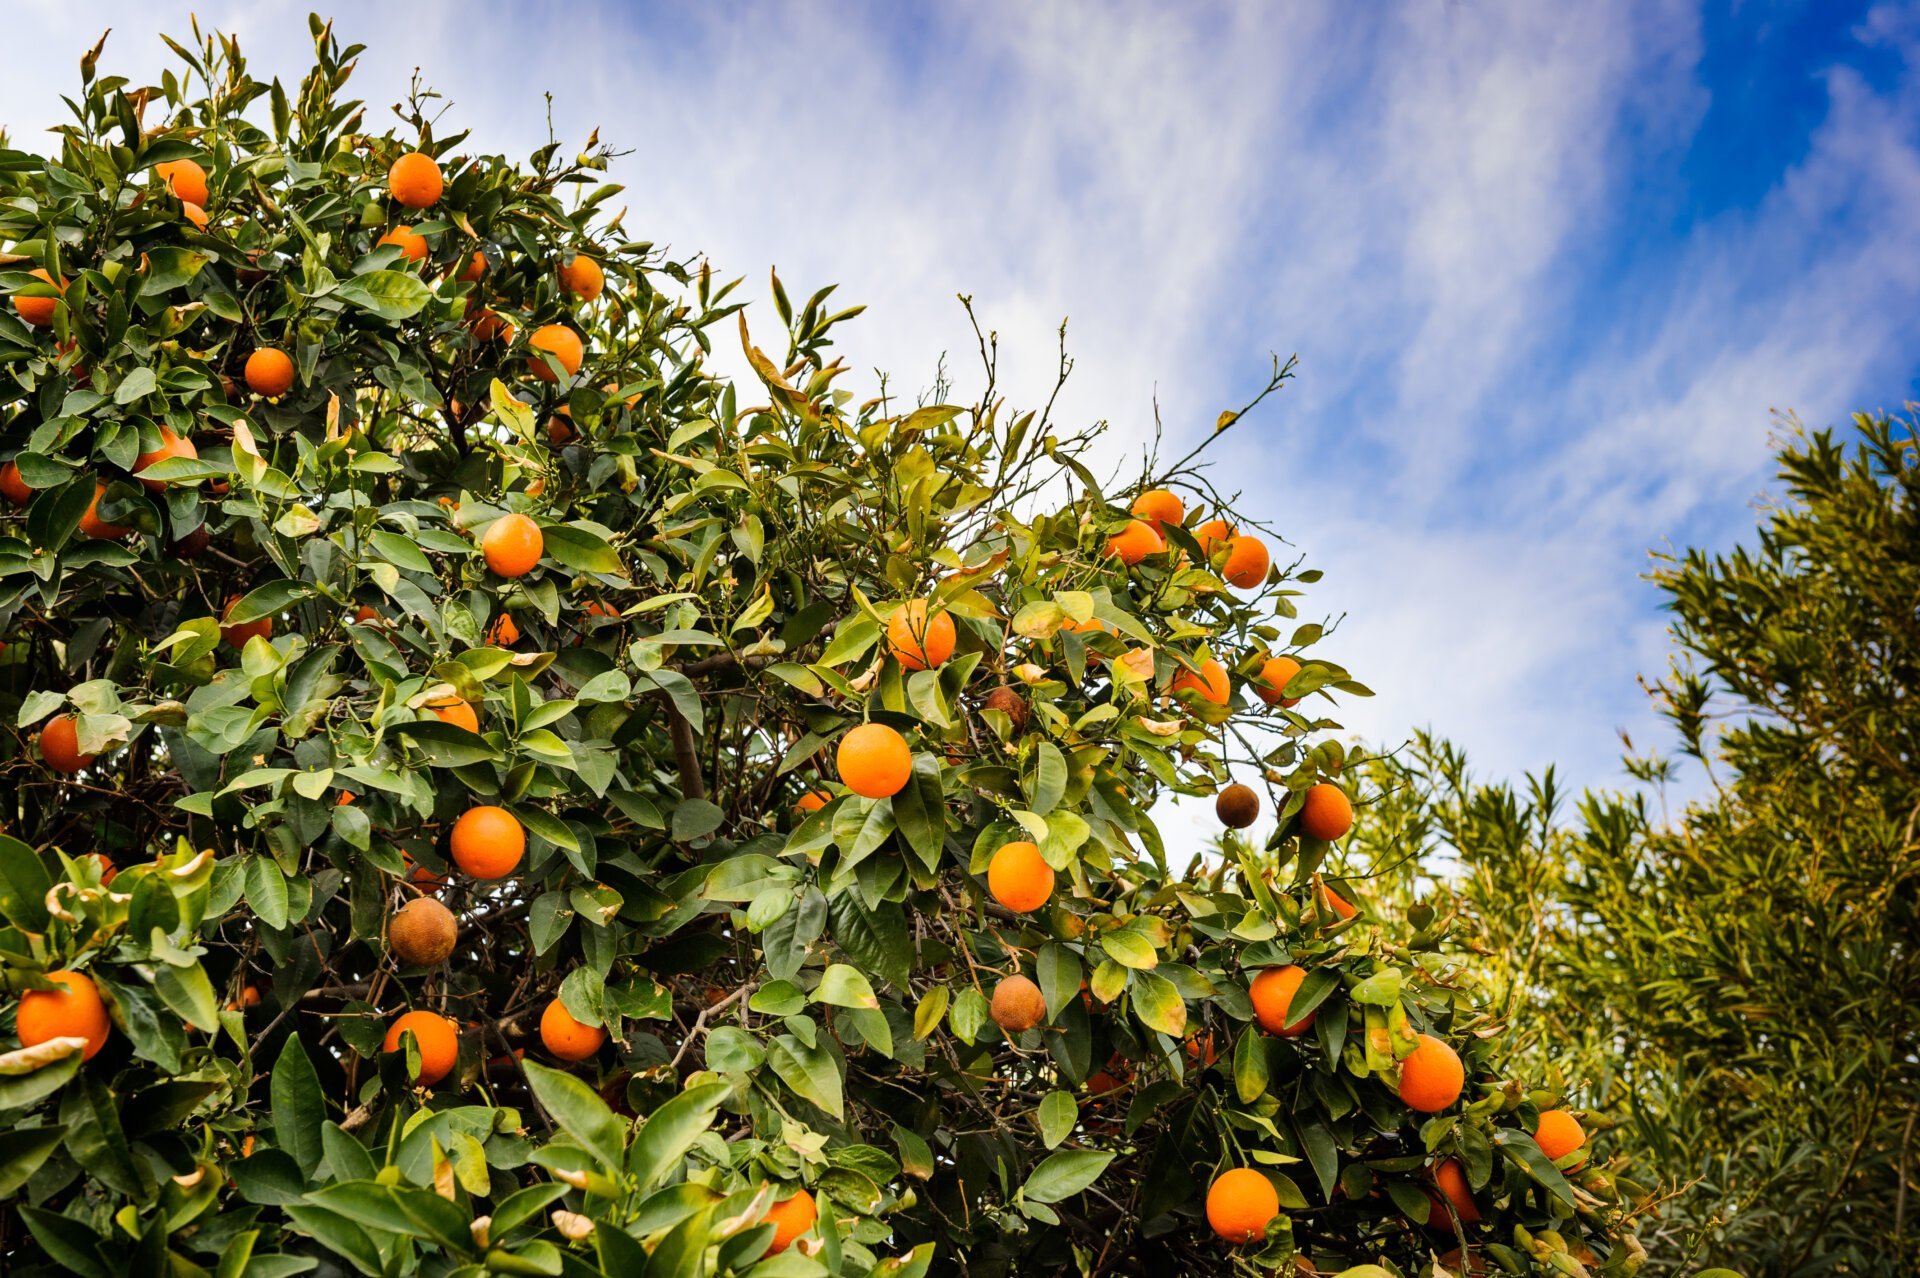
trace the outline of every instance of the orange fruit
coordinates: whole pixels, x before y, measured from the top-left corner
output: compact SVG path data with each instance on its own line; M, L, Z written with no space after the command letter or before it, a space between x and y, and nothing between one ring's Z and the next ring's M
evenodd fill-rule
M59 297L17 297L12 300L15 310L27 324L37 327L47 327L52 325L56 311L63 303ZM29 273L45 283L55 283L44 268L36 268ZM63 279L58 282L58 287L63 291L69 282Z
M1219 544L1233 538L1235 530L1223 520L1215 518L1202 523L1194 532L1195 538L1203 554L1211 561L1214 549Z
M1334 784L1323 782L1313 786L1307 791L1302 809L1299 814L1301 831L1308 836L1327 841L1339 840L1350 831L1353 821L1352 804L1344 791Z
M867 723L855 727L844 735L836 750L836 766L839 779L858 795L874 799L890 797L905 787L912 774L912 753L901 733L883 724Z
M295 369L292 360L283 352L273 347L262 347L253 352L246 362L244 377L250 389L266 398L276 398L286 393L294 385Z
M411 152L400 157L391 166L388 177L389 192L397 202L411 209L423 209L435 204L442 194L444 182L439 166L433 158L421 152Z
M1015 974L1000 981L995 987L990 1004L990 1014L995 1023L1010 1035L1026 1031L1041 1023L1046 1018L1047 1010L1043 994L1035 983L1024 975Z
M1002 846L991 857L987 873L989 891L1001 905L1017 913L1025 913L1040 908L1050 899L1055 885L1056 873L1042 857L1036 844L1028 841L1015 841Z
M197 450L191 440L180 437L164 425L160 430L160 443L154 450L140 454L137 458L134 470L136 474L169 457L180 457L197 460ZM167 487L166 481L142 479L141 483L150 491L161 492Z
M517 578L525 575L535 567L543 552L544 540L539 526L527 514L509 513L491 523L481 537L481 548L488 567L502 577Z
M90 1061L105 1044L113 1028L108 1013L93 979L77 971L57 970L44 973L46 979L61 988L57 990L29 990L22 996L16 1015L16 1032L23 1047L33 1047L59 1037L79 1037L87 1040L81 1056Z
M765 1254L770 1256L784 1251L795 1240L812 1228L817 1218L817 1205L812 1195L802 1187L788 1197L777 1202L768 1210L764 1222L774 1224L775 1232Z
M77 718L72 714L65 714L50 720L41 730L39 741L42 758L48 767L57 772L73 773L91 764L96 756L80 753L77 735Z
M1448 1107L1458 1099L1464 1087L1464 1067L1457 1053L1445 1042L1431 1035L1421 1034L1414 1052L1400 1062L1401 1076L1399 1095L1408 1107L1421 1113L1435 1113Z
M1354 917L1357 912L1356 907L1329 887L1323 884L1321 888L1321 903L1326 909L1342 920Z
M376 241L376 246L395 245L400 246L404 258L413 262L423 261L427 256L429 249L427 239L409 226L403 224L395 226Z
M891 655L907 670L918 671L941 665L951 657L956 644L956 626L951 616L943 611L928 617L929 600L913 599L895 608L888 622L887 639Z
M584 302L591 303L600 295L604 286L604 272L595 260L582 254L576 254L561 266L558 273L561 286Z
M464 872L478 879L498 879L511 873L521 861L525 851L525 832L517 818L504 808L492 805L473 807L457 820L451 832L450 847L452 858Z
M1195 692L1204 700L1217 705L1226 705L1230 696L1230 684L1226 671L1218 661L1208 658L1200 663L1197 671L1184 669L1173 679L1170 689L1175 694L1187 689Z
M206 230L210 224L210 219L202 206L189 202L183 202L182 208L183 216L198 229Z
M1280 1212L1277 1192L1265 1175L1251 1168L1234 1168L1216 1177L1209 1187L1206 1200L1206 1212L1209 1224L1220 1238L1236 1244L1250 1243L1264 1238L1268 1226Z
M1463 1226L1477 1223L1481 1217L1463 1166L1457 1159L1449 1158L1433 1166L1431 1175L1439 1195L1429 1192L1430 1207L1428 1225L1442 1232L1453 1232L1445 1204L1450 1203Z
M0 494L15 506L25 506L31 501L34 490L25 483L17 464L13 461L9 461L0 466Z
M486 272L490 264L484 251L474 250L470 256L467 263L458 274L457 281L465 283L478 282Z
M1270 657L1264 661L1253 683L1254 692L1268 706L1278 705L1289 708L1298 704L1301 698L1286 698L1282 694L1286 686L1301 669L1300 663L1292 657L1282 655Z
M577 433L567 419L571 416L567 406L563 405L556 409L555 415L549 418L547 426L547 435L549 446L556 449L563 447L577 437Z
M413 1034L420 1057L419 1085L429 1087L438 1083L452 1071L458 1055L458 1031L453 1021L430 1011L416 1010L405 1013L394 1021L385 1035L382 1046L384 1052L400 1051L402 1034L408 1032Z
M1110 535L1107 545L1107 555L1119 558L1127 566L1136 565L1150 555L1161 553L1164 549L1164 540L1154 526L1142 520L1130 520L1119 532Z
M470 330L477 342L486 343L510 338L515 330L514 324L490 308L483 308L469 320Z
M510 614L502 613L493 623L486 635L489 644L498 647L508 647L517 642L521 637L519 629Z
M201 165L190 158L160 163L154 166L155 175L168 184L175 196L185 203L204 207L208 203L209 190L206 172Z
M1232 829L1244 829L1249 827L1257 820L1260 809L1259 795L1245 784L1235 783L1222 788L1216 800L1216 815L1222 824Z
M1557 1162L1560 1158L1581 1148L1586 1143L1586 1135L1580 1123L1570 1112L1563 1109L1541 1111L1534 1135L1536 1142L1547 1158Z
M1285 966L1262 969L1252 980L1249 991L1258 1024L1267 1032L1290 1038L1305 1034L1314 1024L1316 1012L1309 1012L1296 1022L1288 1024L1285 1018L1292 1001L1305 978L1306 970L1290 964Z
M584 357L584 348L581 337L565 325L549 324L536 329L529 339L529 345L535 351L551 354L570 378L578 373ZM544 381L555 382L557 378L545 359L537 354L529 357L529 363L536 376Z
M132 530L128 527L107 522L98 515L98 507L108 485L103 481L97 481L94 497L79 521L79 530L92 539L117 540L127 537Z
M806 792L797 802L795 806L796 810L801 813L809 813L817 811L825 807L832 797L830 793L823 790Z
M475 710L469 702L459 697L431 704L428 708L442 721L475 733L479 732L479 721Z
M1141 494L1132 504L1131 513L1150 526L1157 535L1163 533L1163 525L1169 523L1179 526L1185 517L1184 505L1180 498L1168 490L1154 489Z
M83 855L94 861L99 868L101 886L109 886L118 873L117 867L113 860L104 853L96 851Z
M457 922L451 911L437 899L423 896L407 901L388 921L388 938L391 949L403 962L423 966L431 966L445 961L456 947L458 932Z
M240 596L236 595L229 598L223 611L220 632L223 642L236 649L244 648L248 641L255 637L268 638L272 632L272 617L263 617L251 622L232 624L225 621L240 601Z
M578 1062L593 1057L609 1037L603 1027L583 1025L568 1013L557 996L544 1009L540 1023L540 1033L543 1044L553 1055L570 1062Z
M1239 535L1229 538L1227 556L1221 571L1224 578L1233 586L1244 589L1256 588L1266 580L1270 566L1270 555L1263 541L1250 535Z
M1184 1048L1189 1064L1195 1068L1206 1068L1214 1064L1219 1057L1212 1031L1199 1030L1187 1036L1184 1042Z

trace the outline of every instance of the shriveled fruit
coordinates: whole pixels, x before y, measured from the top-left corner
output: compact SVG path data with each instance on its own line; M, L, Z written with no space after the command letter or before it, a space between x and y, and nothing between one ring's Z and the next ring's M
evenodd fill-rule
M1581 1124L1568 1110L1554 1109L1541 1112L1534 1135L1537 1144L1548 1159L1555 1161L1581 1148L1586 1142L1586 1134Z
M1019 914L1037 909L1049 900L1055 885L1055 872L1042 857L1037 846L1033 842L1015 841L1004 845L993 854L988 867L988 883L990 892L1001 905Z
M1256 588L1264 582L1270 569L1270 555L1263 541L1250 535L1236 535L1229 539L1227 555L1221 570L1222 576L1233 586L1243 589Z
M442 194L444 181L440 168L432 157L420 152L412 152L399 157L391 166L388 177L389 191L397 202L411 209L424 209L436 203Z
M999 711L1007 715L1014 733L1022 731L1030 720L1031 712L1025 699L1013 687L1001 686L990 691L984 701L984 708Z
M1290 1024L1286 1019L1291 1004L1306 975L1306 970L1290 964L1261 970L1251 982L1249 993L1258 1024L1266 1031L1284 1037L1298 1037L1312 1028L1316 1014L1311 1011Z
M585 1025L573 1017L557 997L552 999L542 1013L540 1031L542 1042L553 1055L570 1062L578 1062L591 1058L604 1044L609 1036L603 1027Z
M89 1061L106 1045L112 1029L110 1017L93 980L84 973L66 970L45 972L45 978L61 988L57 990L29 990L22 996L16 1015L16 1032L23 1047L34 1047L58 1037L77 1037L87 1040L81 1056Z
M1119 531L1109 536L1106 552L1128 566L1137 565L1150 555L1164 551L1164 540L1154 526L1142 520L1136 519L1130 521Z
M559 279L563 288L583 302L589 303L595 300L603 290L605 280L603 270L597 261L583 254L574 254L559 270Z
M1185 512L1184 504L1178 496L1165 489L1155 489L1142 493L1132 504L1131 513L1147 524L1158 534L1163 534L1165 524L1179 525L1183 521Z
M451 1072L458 1058L458 1030L453 1021L431 1011L415 1010L403 1014L392 1023L382 1041L383 1052L396 1052L402 1048L402 1034L413 1033L420 1059L418 1082L421 1086L432 1086L440 1082Z
M1251 1168L1234 1168L1216 1177L1209 1187L1206 1200L1206 1212L1209 1224L1220 1238L1236 1244L1244 1244L1263 1239L1269 1225L1279 1213L1278 1193L1265 1175Z
M854 727L843 736L836 750L836 765L839 779L858 795L874 799L890 797L904 788L912 774L912 753L900 732L883 724L868 723Z
M184 560L195 560L208 549L212 538L205 525L201 524L181 535L168 544L168 552L175 557Z
M544 538L540 528L530 516L518 513L509 513L490 523L481 539L481 548L488 567L502 577L515 578L526 575L536 566L544 550Z
M436 898L422 896L408 901L388 921L388 938L390 947L401 960L409 964L427 966L444 962L454 950L458 935L457 921L451 911Z
M168 428L162 427L160 431L160 442L154 450L139 454L133 469L136 477L159 462L174 457L198 459L197 449L191 440L183 438ZM143 478L139 481L151 492L161 492L168 486L165 480Z
M1301 832L1310 837L1327 841L1337 840L1345 836L1352 827L1353 815L1351 803L1344 791L1337 785L1323 782L1314 785L1307 791L1299 816Z
M1182 670L1173 680L1169 690L1175 693L1186 691L1195 692L1204 700L1217 705L1226 705L1231 693L1229 677L1221 663L1211 657L1201 661L1197 670Z
M193 159L182 159L161 163L154 166L154 174L169 186L173 194L183 202L204 207L208 201L209 193L207 175L203 167Z
M235 623L228 620L242 598L238 595L229 598L223 610L220 632L223 642L236 649L244 648L253 637L267 638L271 635L273 626L272 617L262 617L251 621Z
M784 1251L798 1238L812 1228L817 1218L817 1205L812 1195L802 1187L788 1197L777 1201L768 1211L764 1221L775 1226L775 1234L764 1255L770 1256Z
M1399 1093L1403 1102L1417 1112L1433 1113L1447 1108L1459 1098L1464 1086L1464 1067L1453 1047L1431 1035L1420 1033L1415 1051L1400 1062L1401 1078Z
M1241 783L1233 783L1222 789L1216 799L1216 815L1222 824L1233 829L1244 829L1252 825L1257 820L1260 809L1259 795L1251 788Z
M1017 974L1002 979L996 986L991 999L990 1014L995 1023L1008 1034L1022 1033L1041 1023L1046 1018L1047 1010L1044 998L1038 986L1026 976Z
M1264 661L1253 684L1254 691L1264 703L1270 706L1277 705L1289 708L1298 704L1301 698L1288 698L1283 696L1284 689L1291 680L1302 668L1299 662L1292 657L1281 655L1271 657Z
M464 872L475 878L489 880L507 876L518 866L525 852L525 833L520 821L504 808L492 804L471 808L456 821L450 836L450 850L454 861Z
M887 629L887 640L890 653L904 669L918 671L941 665L951 657L956 644L956 626L951 615L943 611L929 616L929 602L924 599L914 599L896 607L890 617Z
M49 721L41 730L39 741L42 758L48 767L56 772L73 773L91 764L97 756L82 753L78 745L77 718L71 714L63 714Z
M578 373L584 358L584 349L581 337L565 325L549 324L536 329L529 339L529 345L537 353L529 357L529 363L535 375L543 381L554 382L558 379L541 353L550 354L570 378Z
M295 381L295 369L292 361L286 353L274 347L260 347L250 355L245 366L244 377L249 388L258 394L268 398L276 398L287 393Z

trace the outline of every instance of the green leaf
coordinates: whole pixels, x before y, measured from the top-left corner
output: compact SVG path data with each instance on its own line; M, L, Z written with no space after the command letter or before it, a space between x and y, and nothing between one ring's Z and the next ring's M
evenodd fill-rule
M708 1129L719 1106L732 1089L727 1083L710 1083L690 1088L664 1103L649 1116L634 1142L628 1169L635 1178L639 1192L644 1193L665 1180L698 1138Z
M1028 785L1029 805L1032 812L1043 817L1057 805L1065 793L1069 777L1068 768L1063 754L1052 742L1041 741L1036 748L1034 773Z
M1150 970L1158 965L1158 955L1151 941L1139 932L1126 927L1102 934L1100 939L1102 949L1116 962L1125 967L1137 970Z
M211 259L209 254L174 245L160 245L147 250L147 276L138 293L142 297L158 296L190 282Z
M1265 1038L1255 1029L1249 1025L1241 1031L1233 1056L1233 1075L1236 1093L1243 1104L1251 1105L1265 1094L1268 1086L1269 1070Z
M311 1179L320 1165L323 1155L322 1126L326 1119L326 1105L318 1077L298 1034L289 1034L283 1044L272 1071L270 1086L271 1114L276 1144L294 1158L303 1175Z
M44 932L49 919L44 902L53 882L45 864L30 846L10 836L0 834L0 916L25 932Z
M238 624L277 616L297 601L311 596L314 592L312 585L302 581L282 578L265 583L244 595L223 617L224 624Z
M615 1116L604 1100L589 1085L572 1075L526 1059L522 1065L536 1098L558 1125L598 1159L606 1169L619 1168L624 1150L627 1125Z
M196 962L184 969L164 963L154 965L154 989L169 1008L198 1028L212 1032L219 1028L218 1001L210 980L203 968Z
M0 1200L9 1198L21 1188L63 1139L66 1129L57 1123L44 1126L0 1132Z
M550 525L541 528L545 554L563 566L577 571L619 575L624 574L624 566L618 554L604 537L575 523Z
M832 1054L823 1046L808 1047L792 1034L783 1034L768 1046L768 1061L774 1071L794 1093L811 1102L836 1120L844 1118L842 1081Z
M1045 1147L1051 1150L1057 1147L1072 1131L1078 1120L1078 1107L1073 1097L1066 1092L1055 1090L1048 1093L1042 1100L1037 1112L1038 1121Z
M1172 982L1156 972L1144 971L1136 974L1131 982L1133 1007L1137 1017L1148 1027L1177 1038L1184 1036L1187 1023L1187 1009L1179 992Z
M278 864L269 856L253 855L247 859L245 867L246 899L261 922L276 930L283 929L288 925L290 904L287 882Z
M846 964L836 963L828 966L813 994L814 1002L849 1008L878 1009L879 1002L867 978L856 969Z
M335 285L332 295L388 321L407 319L418 313L432 297L432 291L421 278L413 274L391 270L377 270L342 280Z
M1049 1204L1061 1202L1083 1191L1095 1182L1114 1158L1114 1153L1091 1151L1059 1151L1050 1155L1037 1166L1027 1179L1022 1192L1029 1201Z

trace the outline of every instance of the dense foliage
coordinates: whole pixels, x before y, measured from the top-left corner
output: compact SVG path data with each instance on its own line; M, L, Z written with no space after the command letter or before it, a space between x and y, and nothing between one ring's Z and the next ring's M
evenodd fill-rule
M23 1046L0 1057L0 1264L14 1274L569 1273L659 1274L1167 1273L1277 1267L1412 1275L1466 1244L1455 1265L1522 1274L1631 1274L1641 1255L1621 1234L1633 1196L1582 1149L1550 1160L1533 1134L1559 1093L1508 1065L1502 1009L1466 978L1434 913L1355 913L1318 875L1350 821L1347 752L1328 735L1338 697L1366 694L1292 619L1309 574L1272 566L1186 461L1104 487L1086 465L1092 439L1000 403L989 336L975 403L855 401L829 349L852 312L774 290L755 326L785 329L777 361L755 346L732 290L628 233L595 145L570 162L548 145L523 168L439 134L414 99L399 135L371 133L343 89L355 54L315 19L317 66L293 89L253 79L231 41L197 40L161 85L137 89L87 61L56 155L0 152L2 460L0 705L10 723L0 855L4 1021ZM1194 864L1163 847L1149 813L1158 795L1220 790L1229 748L1269 816L1271 835ZM704 370L713 341L739 338L757 380L736 388ZM1249 980L1293 964L1292 985L1258 1009L1292 1036L1261 1032Z
M1657 566L1678 647L1673 670L1653 687L1693 771L1647 755L1629 761L1654 794L1588 794L1570 814L1550 771L1522 787L1475 782L1460 752L1432 738L1370 766L1386 792L1353 848L1363 862L1403 865L1406 848L1441 847L1448 853L1482 977L1524 1011L1518 1052L1541 1067L1554 1055L1585 1102L1622 1124L1599 1148L1624 1137L1676 1191L1647 1240L1654 1274L1736 1263L1752 1275L1908 1275L1920 1271L1920 1226L1912 1203L1920 1112L1920 762L1920 627L1920 469L1911 422L1860 416L1846 437L1790 427L1778 450L1780 499L1767 510L1756 545L1719 556L1693 551ZM1669 816L1652 800L1677 782L1700 792Z

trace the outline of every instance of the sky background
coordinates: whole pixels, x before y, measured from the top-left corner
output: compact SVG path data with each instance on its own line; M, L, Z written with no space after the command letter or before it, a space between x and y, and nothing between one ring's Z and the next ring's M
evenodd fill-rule
M1157 401L1176 456L1264 382L1272 352L1301 355L1300 378L1218 442L1215 479L1327 577L1304 600L1305 616L1345 618L1323 649L1379 694L1344 708L1343 723L1381 743L1428 724L1466 745L1482 774L1510 775L1554 761L1575 784L1620 784L1618 729L1665 744L1635 677L1664 670L1668 649L1657 593L1640 578L1655 547L1726 547L1753 529L1776 408L1819 426L1920 398L1920 3L1411 0L1407 3L603 4L410 0L401 22L389 4L334 4L337 30L369 45L354 84L384 122L415 67L453 102L443 130L474 129L473 147L523 156L545 140L548 90L556 133L576 147L591 128L632 153L616 163L632 229L746 278L764 332L774 328L764 282L773 265L796 296L829 281L870 309L841 342L854 368L889 370L896 391L927 386L944 351L965 393L978 383L959 292L1000 335L1002 382L1015 402L1036 406L1049 388L1062 318L1077 367L1056 411L1065 427L1110 421L1112 466L1138 461ZM151 81L189 13L241 37L255 73L297 78L309 52L305 3L14 0L7 17L14 57L0 83L0 119L22 145L58 118L82 52L111 25L102 70Z

